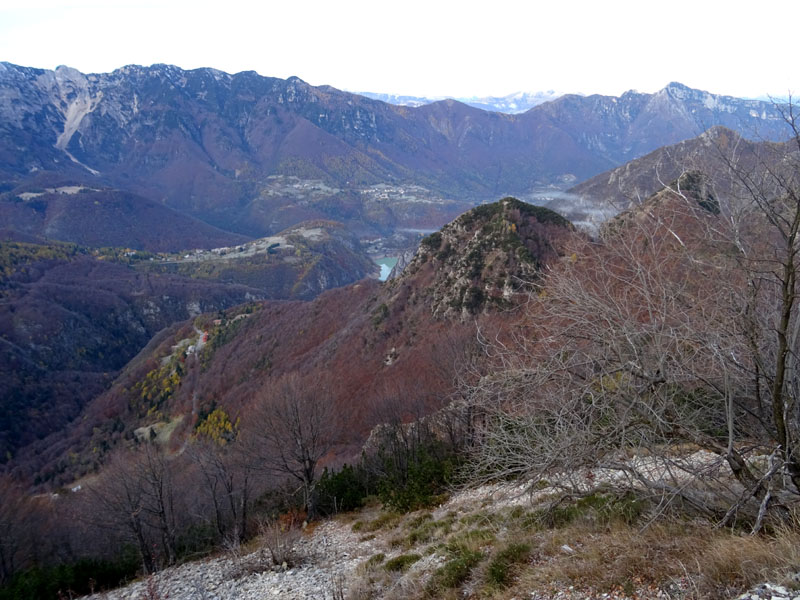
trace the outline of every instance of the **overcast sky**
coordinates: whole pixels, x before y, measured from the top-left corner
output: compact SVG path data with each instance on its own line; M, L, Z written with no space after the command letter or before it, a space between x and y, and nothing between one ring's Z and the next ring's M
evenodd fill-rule
M51 69L63 63L85 72L106 72L127 64L170 63L186 69L211 66L232 73L248 70L282 78L295 75L314 85L329 84L341 89L432 96L503 95L518 91L545 91L618 94L629 89L652 93L673 80L716 93L741 96L784 95L789 91L800 93L800 75L796 26L800 2L786 0L755 2L687 0L650 1L493 1L478 3L431 0L327 0L323 1L163 0L0 0L0 61Z

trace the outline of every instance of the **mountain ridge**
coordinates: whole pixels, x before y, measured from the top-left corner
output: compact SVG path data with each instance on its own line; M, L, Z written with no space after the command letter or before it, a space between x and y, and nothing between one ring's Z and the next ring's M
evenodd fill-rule
M298 221L310 218L342 219L337 206L344 200L357 211L353 225L383 235L412 224L402 212L422 206L418 200L402 197L375 211L379 198L367 192L372 185L419 186L427 210L425 226L437 228L480 201L509 194L528 199L543 189L562 189L664 145L697 135L709 126L719 124L744 130L760 129L767 137L780 138L785 132L775 107L768 103L713 95L673 84L654 94L627 93L619 97L566 95L516 115L487 112L450 100L414 108L391 105L326 86L314 87L295 77L286 80L261 76L251 70L231 75L214 69L183 70L171 65L127 66L105 74L82 74L65 66L50 72L3 63L0 72L0 182L7 190L26 181L38 170L82 177L149 198L223 229L258 238L278 231L273 223L288 208L308 211ZM301 182L318 181L329 189L317 195L298 197L286 189L270 191L269 177L297 177ZM442 202L457 199L449 209ZM294 224L282 220L280 229Z
M717 189L717 194L728 195L732 190L732 183L729 177L718 174L726 173L729 166L726 157L735 156L740 168L755 168L759 160L765 164L774 164L795 150L792 144L752 141L725 127L719 126L710 129L697 137L659 148L650 153L587 180L568 190L566 203L574 203L577 211L582 207L602 207L605 215L610 215L642 202L680 177L682 173L692 170L702 172ZM555 209L559 201L554 201L550 206Z
M246 419L260 389L288 373L297 372L310 380L326 382L327 396L347 422L336 457L347 457L357 452L380 417L381 407L394 394L407 394L424 414L442 407L453 382L453 361L471 345L473 320L493 326L506 320L516 305L526 297L526 290L513 282L534 280L538 271L558 258L562 237L572 230L571 225L556 213L509 198L471 210L444 229L435 249L429 239L421 244L416 257L399 276L383 284L371 279L326 291L311 301L277 301L255 302L213 314L205 314L175 325L125 368L106 391L94 398L70 428L24 450L15 468L40 472L58 486L94 467L101 457L86 450L98 446L110 423L121 419L129 436L135 428L180 420L174 439L191 434L199 416L219 407L234 418ZM199 339L196 330L209 332L206 347L190 358L185 356L185 338ZM178 383L161 384L169 378L163 366L181 363ZM70 451L82 455L79 463L64 462ZM142 396L144 382L155 387Z

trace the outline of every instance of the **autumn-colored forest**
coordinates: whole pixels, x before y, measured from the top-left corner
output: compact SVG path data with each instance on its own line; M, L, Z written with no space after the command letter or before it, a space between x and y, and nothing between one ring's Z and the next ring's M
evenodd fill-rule
M398 511L431 504L458 484L518 482L551 487L560 504L600 493L642 501L649 520L691 518L760 536L795 526L800 477L800 428L797 281L800 257L800 130L789 112L793 145L753 144L744 160L718 149L716 171L686 169L651 197L634 204L594 232L578 231L558 215L509 198L472 210L424 240L416 256L399 277L384 284L368 280L323 293L313 301L253 302L204 314L160 332L68 429L29 446L3 480L0 514L0 580L16 591L30 585L49 593L66 584L81 593L245 541L271 518L292 511L309 520L359 506L370 495ZM77 565L95 564L91 585Z

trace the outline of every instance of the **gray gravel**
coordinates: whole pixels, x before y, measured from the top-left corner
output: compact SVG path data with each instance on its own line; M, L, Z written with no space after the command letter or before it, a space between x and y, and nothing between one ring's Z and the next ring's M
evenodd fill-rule
M236 555L232 553L219 557L188 563L159 572L149 579L137 581L119 589L86 597L85 600L262 600L276 598L283 600L326 600L347 597L353 586L359 586L361 574L358 568L369 558L380 552L396 554L387 550L387 541L381 537L364 536L352 530L351 524L336 519L323 523L301 537L296 545L297 563L291 567L272 566L261 548L249 554ZM670 600L689 597L688 590L638 590L633 599L621 593L595 593L570 588L557 590L536 590L518 600ZM493 506L516 504L524 500L520 490L504 497L496 487L458 493L447 503L435 511L440 516L448 511L480 506L490 498ZM800 593L779 585L764 583L739 596L734 600L800 600ZM394 598L403 597L402 588L437 567L437 557L432 555L417 562L390 595Z

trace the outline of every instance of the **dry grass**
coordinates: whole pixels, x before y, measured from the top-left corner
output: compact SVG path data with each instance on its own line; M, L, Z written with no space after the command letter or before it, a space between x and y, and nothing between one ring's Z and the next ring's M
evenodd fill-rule
M532 534L529 539L534 563L537 568L526 570L523 577L527 582L545 586L555 583L590 588L604 592L627 588L633 583L665 584L684 573L679 559L701 552L703 539L684 535L667 527L655 526L641 532L631 526L619 525L600 531L587 531L585 525L573 525L566 528Z
M360 519L353 522L351 527L353 531L374 532L382 530L392 529L399 525L403 518L401 514L393 512L382 512L370 520L365 521Z
M469 597L496 600L529 597L533 590L545 595L569 587L597 594L611 593L613 597L655 598L660 589L663 597L699 600L731 597L761 582L770 581L798 588L793 577L800 569L800 527L788 528L766 535L754 536L714 528L710 522L663 519L644 528L649 519L646 505L632 504L631 499L592 499L560 504L555 516L536 506L492 510L476 506L474 511L459 515L452 512L438 519L430 513L414 513L400 517L395 514L370 519L369 525L383 541L390 560L400 547L408 553L437 558L429 567L424 560L406 573L388 573L375 563L361 573L373 583L360 589L371 589L373 598L441 599Z
M514 541L531 543L531 561L519 573L518 579L506 592L495 594L492 598L510 598L524 590L571 586L599 592L623 592L629 595L636 591L662 589L680 589L683 598L711 599L732 595L764 581L787 582L788 578L800 568L800 534L787 531L771 536L749 536L713 529L709 524L673 523L652 526L643 531L627 525L618 525L603 531L587 531L585 525L573 525L563 529L535 533ZM574 553L562 548L566 543Z
M729 583L738 587L749 587L765 580L781 582L797 588L796 582L791 576L800 571L800 533L785 528L770 536L738 536L721 534L714 537L709 545L707 556L701 565L700 572L708 583Z

